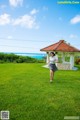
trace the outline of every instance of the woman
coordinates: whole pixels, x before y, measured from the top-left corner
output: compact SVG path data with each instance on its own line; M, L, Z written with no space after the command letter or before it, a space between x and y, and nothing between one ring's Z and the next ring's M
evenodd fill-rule
M54 74L55 71L58 70L55 64L57 61L58 63L58 57L54 55L56 54L53 52L51 52L50 55L49 62L50 74L50 82L53 82Z

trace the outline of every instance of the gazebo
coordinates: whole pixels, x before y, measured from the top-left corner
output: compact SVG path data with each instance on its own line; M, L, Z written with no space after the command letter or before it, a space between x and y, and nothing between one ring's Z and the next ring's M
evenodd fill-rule
M40 49L40 51L44 51L48 54L47 55L46 63L48 63L49 57L49 53L53 51L55 52L59 52L57 53L61 54L62 58L61 56L62 59L62 62L61 63L57 63L57 65L58 69L67 70L73 70L74 68L74 59L75 53L76 53L80 52L80 50L76 48L65 42L65 40L60 40L59 42L55 43L44 48ZM67 63L65 59L65 58L67 54L70 58L70 59Z

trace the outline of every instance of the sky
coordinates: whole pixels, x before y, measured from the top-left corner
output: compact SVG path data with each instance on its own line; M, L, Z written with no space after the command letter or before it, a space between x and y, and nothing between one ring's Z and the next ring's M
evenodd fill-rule
M60 40L64 40L74 46L80 49L80 4L59 4L60 1L66 1L64 0L0 0L0 52L21 52L39 53L40 51L40 49L59 41ZM80 2L80 0L74 0L76 3L76 1ZM70 0L65 0L68 1Z

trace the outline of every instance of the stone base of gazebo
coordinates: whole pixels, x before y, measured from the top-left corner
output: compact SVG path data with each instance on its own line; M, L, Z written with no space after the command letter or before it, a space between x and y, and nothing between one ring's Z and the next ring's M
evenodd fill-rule
M57 65L56 65L59 71L60 70L70 70L70 64L66 63L62 64L64 63L57 63ZM48 68L50 67L46 64L47 65L45 65L42 67Z
M56 65L58 69L59 70L78 70L78 68L76 67L71 68L73 69L70 68L70 64L66 62L67 63L57 63ZM41 67L48 68L49 70L49 68L48 64L45 65Z
M57 63L57 66L59 70L70 70L70 64L68 63Z

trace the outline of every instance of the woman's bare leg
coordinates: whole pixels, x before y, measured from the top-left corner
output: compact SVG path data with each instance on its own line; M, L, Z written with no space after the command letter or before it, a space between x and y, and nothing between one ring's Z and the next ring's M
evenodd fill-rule
M54 71L50 70L50 81L52 81L54 76Z

